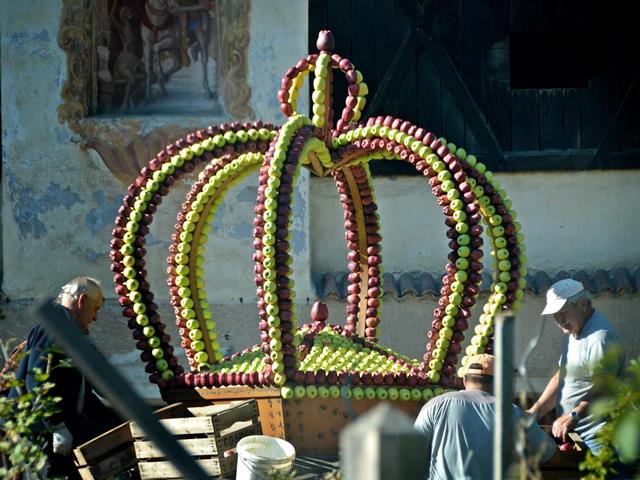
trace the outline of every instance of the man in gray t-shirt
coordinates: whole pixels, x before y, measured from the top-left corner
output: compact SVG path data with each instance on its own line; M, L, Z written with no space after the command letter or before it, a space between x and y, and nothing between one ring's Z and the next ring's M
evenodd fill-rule
M422 409L415 422L415 428L426 435L429 454L429 467L428 478L433 479L489 479L493 477L493 438L495 413L495 398L492 394L494 356L484 354L471 357L468 362L464 379L465 391L450 392L430 400ZM556 451L555 442L533 420L525 430L527 451L541 462L547 461ZM514 405L514 424L517 425L524 413Z
M547 304L542 314L552 314L557 324L565 335L558 370L529 412L540 419L555 407L557 416L552 428L553 435L563 441L567 441L567 434L571 431L577 432L593 453L598 453L602 445L596 435L606 422L591 415L588 410L590 404L597 392L592 391L594 375L610 375L621 376L624 370L625 358L619 335L608 319L594 309L588 296L581 283L571 279L565 279L553 284L547 293ZM602 363L603 357L609 356L606 366Z

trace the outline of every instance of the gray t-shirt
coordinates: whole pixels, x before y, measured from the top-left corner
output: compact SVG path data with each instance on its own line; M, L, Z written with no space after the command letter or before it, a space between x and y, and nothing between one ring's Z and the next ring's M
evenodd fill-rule
M593 386L593 378L595 370L599 367L604 356L613 347L618 347L619 355L612 365L607 368L606 372L620 377L624 371L625 358L619 336L617 332L608 319L595 310L578 336L569 335L564 337L562 353L559 362L560 373L556 412L557 416L568 413L589 394ZM601 446L595 435L605 424L607 420L595 419L592 414L579 419L574 428L591 450L597 452Z
M413 427L426 435L429 447L429 479L492 479L494 421L495 415L495 397L483 391L474 390L446 393L429 401L422 409ZM554 454L556 447L551 437L543 432L534 420L526 431L527 451L540 453L542 461L546 461ZM522 410L513 405L515 426L523 414Z

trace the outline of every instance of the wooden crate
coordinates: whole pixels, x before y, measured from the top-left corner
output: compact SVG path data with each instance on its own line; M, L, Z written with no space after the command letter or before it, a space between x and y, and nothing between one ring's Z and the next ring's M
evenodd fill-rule
M73 451L74 461L82 480L100 480L110 478L135 467L137 462L130 427L130 422L126 422L79 446ZM176 403L162 408L155 411L156 416L160 419L183 415L185 408L182 404Z
M224 405L234 401L253 399L257 401L261 425L264 435L272 436L285 439L284 421L282 405L282 397L279 388L271 387L228 386L228 387L187 389L186 388L167 390L162 391L163 400L168 404L179 403L189 406Z
M235 472L237 459L234 448L239 440L250 435L262 434L257 402L253 399L244 401L188 408L189 416L167 419L160 421L178 440L182 445L198 462L209 475L216 476L229 477ZM182 478L171 462L165 460L164 455L151 441L145 440L145 434L134 422L131 426L131 434L134 439L134 447L141 479L175 479Z

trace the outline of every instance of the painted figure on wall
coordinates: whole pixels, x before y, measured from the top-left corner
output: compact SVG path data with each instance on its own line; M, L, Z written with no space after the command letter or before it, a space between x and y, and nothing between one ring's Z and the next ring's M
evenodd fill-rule
M218 16L216 0L109 0L107 13L98 11L99 32L97 36L99 72L97 78L98 101L97 106L98 113L124 112L129 113L179 113L187 110L193 113L194 101L205 113L221 114L218 91Z
M57 110L60 122L65 123L79 136L82 147L96 151L110 171L125 184L139 172L142 165L171 139L185 133L174 115L203 115L209 118L244 120L255 118L251 105L252 90L248 82L251 0L109 0L96 2L92 0L64 0L58 42L67 55L67 78L61 89L62 101ZM117 121L117 128L104 128L105 123L95 122L91 117L132 115L131 121ZM143 131L134 115L165 116L156 126Z

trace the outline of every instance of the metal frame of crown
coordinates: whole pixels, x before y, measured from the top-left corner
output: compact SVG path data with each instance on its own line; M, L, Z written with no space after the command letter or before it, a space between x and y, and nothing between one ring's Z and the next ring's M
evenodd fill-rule
M319 52L300 59L283 77L278 97L287 121L279 128L267 123L225 123L188 134L156 154L130 186L119 211L111 243L111 257L117 293L151 382L158 385L166 399L177 392L196 391L203 398L220 398L239 386L243 397L259 396L288 400L315 399L396 400L419 404L447 389L462 386L456 371L472 308L477 301L483 266L483 231L488 235L495 274L479 323L460 363L464 366L470 355L492 351L494 316L502 310L518 311L525 284L525 248L516 215L497 179L471 154L429 131L392 116L377 116L360 123L368 87L352 63L335 53L332 32L321 31L317 43ZM443 212L450 246L440 298L427 334L425 355L420 359L408 358L378 343L383 295L380 223L369 165L371 160L406 161L424 175ZM260 174L254 221L255 272L260 343L227 357L222 355L213 314L208 305L204 279L205 250L215 214L230 188L258 169ZM289 243L295 183L302 166L319 176L333 176L343 208L348 255L348 292L345 325L328 324L326 307L315 305L309 323L299 322L295 310L295 289ZM176 180L197 170L198 174L179 211L168 258L167 280L177 324L189 366L188 372L179 364L158 312L145 269L145 237L158 205ZM345 105L334 127L332 90L333 74L340 70L349 82ZM296 112L296 102L305 79L313 71L312 118Z

